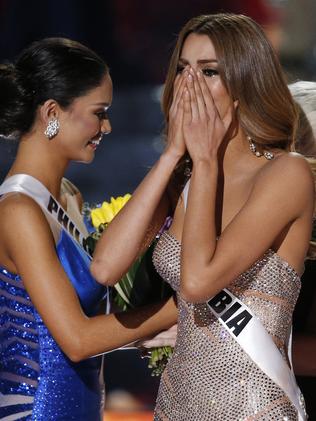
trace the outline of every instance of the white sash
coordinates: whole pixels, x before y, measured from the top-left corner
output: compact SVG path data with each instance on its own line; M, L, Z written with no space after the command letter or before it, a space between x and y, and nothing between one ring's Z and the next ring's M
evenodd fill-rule
M298 417L299 421L304 421L308 419L305 410L304 399L296 383L292 366L289 368L274 342L260 321L252 311L229 290L224 289L206 303L208 307L226 330L261 370L282 389L296 409L298 413ZM185 187L183 192L184 196L184 205L186 210L189 185L189 181ZM291 335L288 346L289 358L291 365Z
M10 177L4 181L0 187L0 196L12 192L19 192L31 197L35 202L39 204L44 211L47 219L60 228L66 231L68 235L75 239L82 249L91 260L87 243L86 238L57 200L40 181L30 175L22 174L18 174ZM108 314L110 310L109 291L107 287L107 294L106 313Z
M0 187L0 195L1 195L11 192L18 192L23 193L33 198L41 207L44 211L49 221L51 221L67 232L81 247L89 257L91 259L87 245L86 238L57 200L56 200L41 182L32 176L24 174L18 174L7 178Z

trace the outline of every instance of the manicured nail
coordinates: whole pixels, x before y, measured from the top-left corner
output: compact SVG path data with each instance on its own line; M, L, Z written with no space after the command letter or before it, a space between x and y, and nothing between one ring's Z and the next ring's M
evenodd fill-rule
M192 75L190 73L187 78L190 83L192 83L193 79Z
M197 72L198 79L199 77L200 79L202 75L199 69Z
M194 71L192 67L190 67L190 72L193 76L194 75Z

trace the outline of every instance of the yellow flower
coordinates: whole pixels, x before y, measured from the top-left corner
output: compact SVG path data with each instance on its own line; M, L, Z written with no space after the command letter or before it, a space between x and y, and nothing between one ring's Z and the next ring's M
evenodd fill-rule
M126 195L122 197L120 196L116 198L111 197L111 201L110 203L106 201L102 203L101 207L97 208L91 210L91 217L92 223L95 228L98 228L100 224L106 224L110 223L116 214L120 211L130 198L131 196L130 194L126 194Z
M101 208L96 208L91 210L91 220L94 227L97 228L103 221L104 220Z

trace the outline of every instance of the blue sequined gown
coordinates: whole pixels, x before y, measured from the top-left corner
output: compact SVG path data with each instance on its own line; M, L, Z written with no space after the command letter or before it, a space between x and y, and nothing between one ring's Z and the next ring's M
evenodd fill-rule
M71 362L56 343L33 305L20 276L7 271L4 267L0 267L0 289L1 293L0 302L1 341L0 378L0 420L36 420L41 421L56 420L97 421L102 419L104 392L101 369L102 357L94 357L78 363ZM95 282L89 271L89 259L77 244L66 232L62 230L56 248L61 263L80 299L82 307L88 316L94 315L100 301L104 296L106 292L105 288Z

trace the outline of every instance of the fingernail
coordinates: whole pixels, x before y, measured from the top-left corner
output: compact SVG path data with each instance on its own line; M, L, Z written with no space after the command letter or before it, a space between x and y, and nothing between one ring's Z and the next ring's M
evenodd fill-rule
M193 79L192 75L190 73L187 78L190 83L192 83Z
M202 75L199 69L197 72L198 79L199 77L200 79Z
M190 67L190 72L193 76L194 75L194 71L192 67Z

